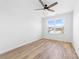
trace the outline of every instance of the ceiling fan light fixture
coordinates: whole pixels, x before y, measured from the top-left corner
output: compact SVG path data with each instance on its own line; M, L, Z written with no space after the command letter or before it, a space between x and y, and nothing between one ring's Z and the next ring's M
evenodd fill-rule
M43 7L43 9L37 9L40 10L47 10L53 12L55 11L51 9L50 8L58 4L58 2L54 2L54 3L48 6L47 4L44 4L42 0L39 0L39 1Z

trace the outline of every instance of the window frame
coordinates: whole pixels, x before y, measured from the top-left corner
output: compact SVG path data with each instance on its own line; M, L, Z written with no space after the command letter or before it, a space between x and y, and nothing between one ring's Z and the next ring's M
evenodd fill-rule
M64 33L64 23L66 23L64 22L64 18L52 18L47 20L47 24L48 24L48 32L49 34L63 34ZM56 22L57 22L57 20L61 20L63 23L61 24L62 26L60 26L58 27L60 30L58 30L60 33L56 33L57 32L56 29L57 29ZM48 23L50 20L54 20L55 24L53 25L53 27L52 26L49 26L49 24ZM49 28L53 28L54 30L49 30ZM52 31L53 33L50 33ZM63 21L62 20L63 20ZM62 24L63 24L63 25Z

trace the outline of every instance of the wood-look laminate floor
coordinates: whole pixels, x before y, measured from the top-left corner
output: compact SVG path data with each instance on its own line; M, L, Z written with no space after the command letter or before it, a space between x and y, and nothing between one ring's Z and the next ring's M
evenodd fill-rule
M78 59L77 55L76 55L74 50L71 44L71 43L64 42L52 40L46 39L42 39L31 43L18 48L8 52L2 55L0 55L0 59Z

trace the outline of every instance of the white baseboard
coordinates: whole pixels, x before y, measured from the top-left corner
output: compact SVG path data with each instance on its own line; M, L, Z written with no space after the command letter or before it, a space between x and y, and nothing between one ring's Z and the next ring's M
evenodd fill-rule
M4 50L0 52L0 56L2 54L4 54L15 49L27 44L35 41L41 39L41 37L37 38L29 42L25 42L15 46L8 49Z
M72 42L73 47L78 58L79 58L79 53L78 48L76 43Z
M72 43L73 42L67 39L59 39L47 37L41 37L44 38L54 40L62 41L67 42L68 42Z

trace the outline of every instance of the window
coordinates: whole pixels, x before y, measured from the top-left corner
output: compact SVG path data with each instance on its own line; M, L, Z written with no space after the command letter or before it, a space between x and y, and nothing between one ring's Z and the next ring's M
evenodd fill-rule
M64 33L64 19L62 18L58 18L60 19L48 19L48 33L52 34L55 33Z

